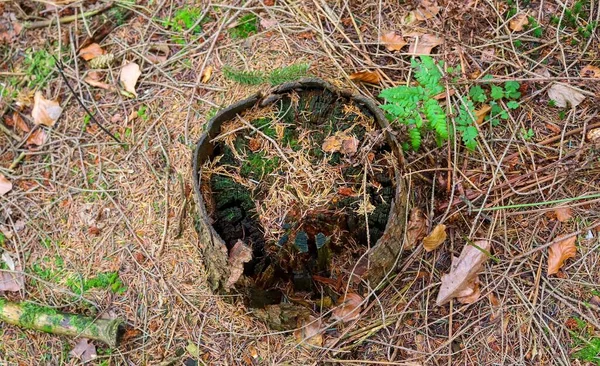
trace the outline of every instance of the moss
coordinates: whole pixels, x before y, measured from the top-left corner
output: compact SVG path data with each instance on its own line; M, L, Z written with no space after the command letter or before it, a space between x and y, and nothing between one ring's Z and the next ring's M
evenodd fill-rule
M82 332L86 330L90 332L94 335L98 335L98 329L91 319L86 318L79 316L71 316L69 320L71 325L80 332Z
M275 129L272 125L272 120L269 118L258 118L260 119L252 120L251 124L258 129L263 133L269 137L274 139L278 136Z
M247 14L239 18L238 25L234 27L229 30L230 36L235 39L241 39L249 37L251 35L256 33L258 29L258 19L256 15L252 14Z
M91 289L95 288L108 289L114 293L121 294L125 292L127 288L119 278L118 272L103 272L105 273L100 273L94 277L85 280L81 275L76 275L68 279L66 285L76 294L80 295Z
M56 310L51 308L40 306L32 303L26 302L21 305L22 312L19 320L20 325L26 328L32 328L35 322L40 315L44 315L51 316L56 314Z
M264 152L249 153L241 168L240 174L245 177L251 177L259 179L262 179L263 176L272 173L279 165L279 157L275 157L267 159Z

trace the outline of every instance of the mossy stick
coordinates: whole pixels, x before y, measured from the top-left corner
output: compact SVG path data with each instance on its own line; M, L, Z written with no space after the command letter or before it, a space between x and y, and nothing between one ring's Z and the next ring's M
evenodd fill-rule
M112 347L116 347L120 335L121 319L96 319L79 315L62 313L54 309L41 306L28 302L10 302L0 298L0 320L10 324L29 329L41 331L53 334L86 338L100 341Z

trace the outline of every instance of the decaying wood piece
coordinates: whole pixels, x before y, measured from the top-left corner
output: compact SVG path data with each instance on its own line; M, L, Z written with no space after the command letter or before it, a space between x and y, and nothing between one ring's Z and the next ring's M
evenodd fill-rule
M25 302L15 303L0 299L0 320L10 324L29 329L41 331L48 333L98 340L112 347L116 347L123 330L121 326L122 322L120 319L96 319L79 315L62 313L50 308L39 306L29 302Z

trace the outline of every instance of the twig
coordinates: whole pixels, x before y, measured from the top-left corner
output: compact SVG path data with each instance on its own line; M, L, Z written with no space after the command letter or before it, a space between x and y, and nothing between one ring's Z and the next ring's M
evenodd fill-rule
M82 13L63 17L58 19L58 21L54 18L47 20L32 22L28 22L23 24L23 28L28 29L34 29L41 28L52 25L57 22L60 24L64 24L69 23L81 18L84 18L93 16L103 12L113 6L113 1L107 3L103 6L97 9L91 10L87 12Z
M18 142L20 141L20 138L6 127L2 124L0 122L0 130L3 132L8 136Z

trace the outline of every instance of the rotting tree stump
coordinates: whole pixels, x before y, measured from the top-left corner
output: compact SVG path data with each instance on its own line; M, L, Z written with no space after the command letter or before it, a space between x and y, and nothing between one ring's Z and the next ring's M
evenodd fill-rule
M408 196L401 173L403 162L401 149L380 109L369 99L335 87L319 79L305 79L281 85L238 102L218 112L208 123L193 156L194 185L198 215L196 226L210 285L215 292L228 292L233 289L243 295L245 303L274 329L291 329L312 313L331 306L350 281L350 288L368 294L380 287L397 267L401 256Z

